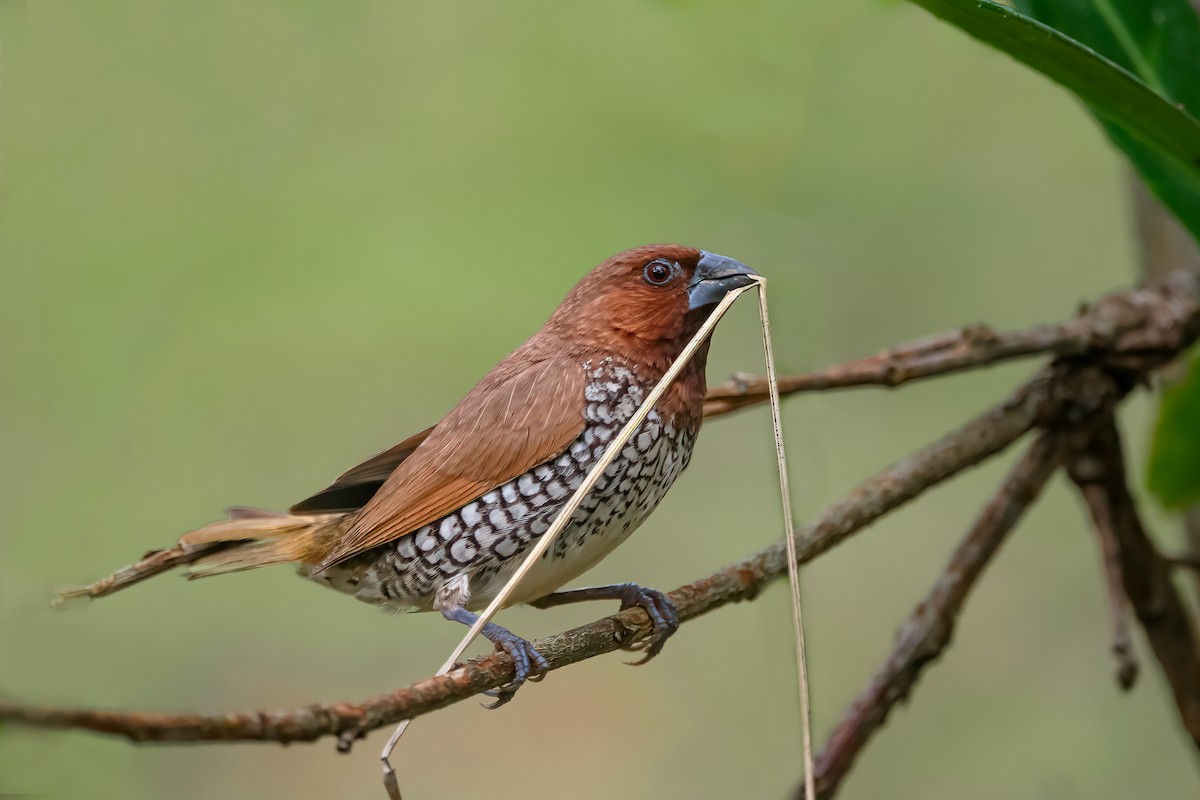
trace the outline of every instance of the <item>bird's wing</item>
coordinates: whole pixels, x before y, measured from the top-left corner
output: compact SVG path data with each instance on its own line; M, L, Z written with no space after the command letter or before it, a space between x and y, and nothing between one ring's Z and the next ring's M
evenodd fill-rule
M289 511L294 514L306 514L355 511L363 507L378 491L399 465L416 451L435 428L430 427L408 438L391 448L375 455L338 476L334 482L319 492L292 506Z
M493 489L562 453L583 432L586 377L580 362L564 353L535 355L518 351L495 368L435 427L413 453L402 461L352 522L344 536L313 560L326 567L365 551L397 539L439 519Z

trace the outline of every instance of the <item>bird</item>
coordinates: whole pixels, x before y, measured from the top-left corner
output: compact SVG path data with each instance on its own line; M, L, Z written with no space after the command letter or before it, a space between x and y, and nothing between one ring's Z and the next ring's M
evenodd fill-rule
M604 261L579 280L541 329L495 366L437 423L341 474L327 487L279 513L244 507L229 508L227 518L183 535L174 547L149 551L142 559L89 586L60 591L58 603L74 597L101 597L180 566L193 578L292 563L301 576L373 605L404 611L437 611L446 619L469 626L497 594L615 437L726 294L759 281L758 274L737 260L681 244L633 247ZM627 539L645 521L690 462L703 417L707 340L655 405L509 601L543 608L587 600L618 600L621 608L642 607L654 625L646 637L632 646L649 662L679 627L678 612L665 593L631 583L562 590ZM481 634L513 658L515 679L492 693L497 707L510 700L525 681L544 675L549 663L528 641L490 621Z

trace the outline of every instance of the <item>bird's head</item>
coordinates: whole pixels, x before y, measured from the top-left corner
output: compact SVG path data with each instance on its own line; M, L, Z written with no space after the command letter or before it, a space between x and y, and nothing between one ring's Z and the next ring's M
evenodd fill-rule
M668 355L682 348L703 322L711 310L729 291L755 283L758 274L737 260L682 245L663 244L638 247L613 256L595 268L576 285L548 322L546 327L567 340L588 342L609 350L654 349Z

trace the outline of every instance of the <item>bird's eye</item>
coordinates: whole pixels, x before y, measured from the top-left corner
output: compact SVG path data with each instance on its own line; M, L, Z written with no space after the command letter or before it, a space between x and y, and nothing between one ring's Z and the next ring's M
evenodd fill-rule
M656 259L645 266L643 273L644 280L649 284L653 286L661 286L666 284L674 277L676 269L674 264L663 259Z

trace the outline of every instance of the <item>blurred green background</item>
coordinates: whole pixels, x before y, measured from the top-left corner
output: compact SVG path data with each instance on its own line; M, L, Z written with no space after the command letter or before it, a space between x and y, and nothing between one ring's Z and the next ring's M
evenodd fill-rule
M1061 90L911 7L872 0L560 3L544 2L19 2L0 0L3 161L0 165L0 693L32 702L158 709L254 709L366 697L429 675L462 632L430 614L394 618L273 569L194 583L168 577L60 614L46 607L55 586L90 581L240 503L281 509L362 458L435 421L495 362L534 331L582 272L611 253L642 242L681 241L740 258L770 277L780 368L794 372L848 359L929 332L982 320L1002 329L1064 317L1081 301L1132 282L1133 254L1123 197L1123 169L1091 121ZM1097 555L1075 497L1057 479L972 596L954 645L864 755L843 798L1195 798L1200 780L1151 657L1133 694L1116 692ZM417 722L397 756L409 797L783 797L800 778L800 751L785 589L778 585L754 603L724 609L687 626L654 664L634 671L611 655L554 674L497 714L467 702ZM379 797L376 734L345 758L331 744L143 747L81 734L49 734L0 730L0 792L93 798ZM951 483L816 562L804 572L818 735L822 738L889 649L896 626L923 594L1009 458ZM640 534L587 577L670 588L746 555L780 536L769 418L761 408L706 427L690 472ZM868 474L994 402L1035 367L1022 364L887 392L870 390L788 401L786 423L800 514L808 516ZM712 380L762 364L752 300L723 322L709 366ZM502 623L531 638L605 614L607 607L506 611ZM1138 398L1122 418L1140 474L1150 403Z

